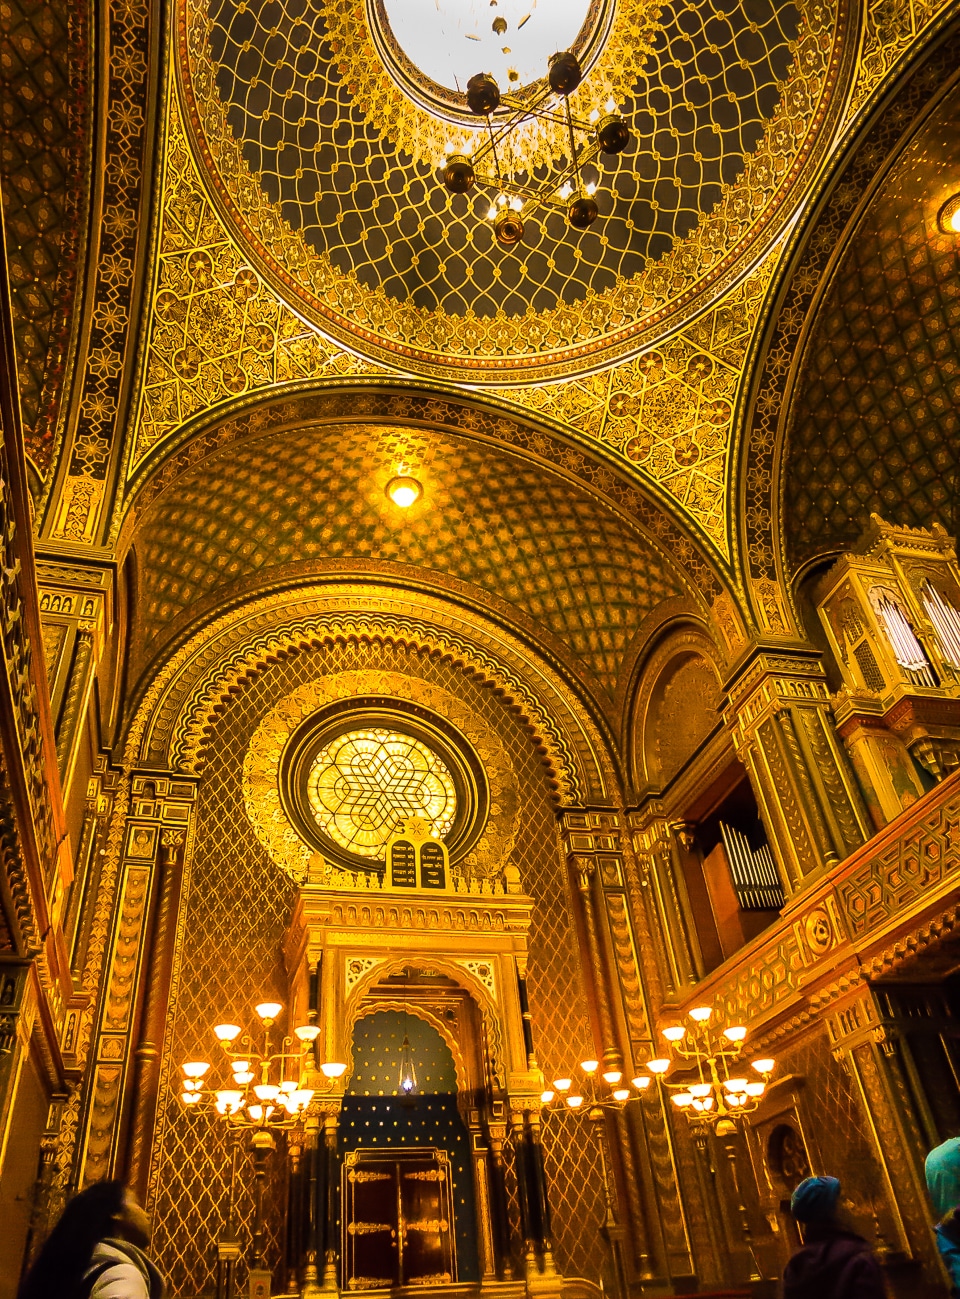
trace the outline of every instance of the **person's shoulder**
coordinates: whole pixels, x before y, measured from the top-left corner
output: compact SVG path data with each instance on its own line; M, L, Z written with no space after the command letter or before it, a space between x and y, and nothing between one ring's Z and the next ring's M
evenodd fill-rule
M149 1284L143 1270L129 1248L115 1241L103 1241L95 1248L87 1275L92 1278L89 1299L149 1299Z

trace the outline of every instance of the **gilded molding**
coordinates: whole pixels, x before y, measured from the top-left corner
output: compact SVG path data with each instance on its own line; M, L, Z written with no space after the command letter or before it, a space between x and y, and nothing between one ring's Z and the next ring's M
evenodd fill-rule
M582 788L602 799L615 782L612 761L593 721L570 687L542 661L532 665L528 649L515 637L474 614L457 610L447 602L421 593L414 597L383 587L346 585L286 591L250 603L210 624L174 653L147 685L123 746L130 760L190 768L199 753L204 730L218 703L231 688L277 653L291 653L328 638L383 637L417 645L425 651L448 654L504 691L504 699L525 718L542 745L562 802L580 803ZM290 624L291 610L298 621Z
M847 122L852 121L873 93L891 73L903 57L940 15L951 9L951 0L879 0L871 0L867 5L857 74L847 112Z
M124 366L136 346L137 330L130 327L137 285L138 230L144 186L144 163L148 148L149 101L152 78L149 64L151 11L145 0L113 0L100 18L105 42L102 147L97 159L102 184L101 221L94 222L92 294L89 335L78 376L79 395L72 432L54 452L64 463L65 477L48 504L50 535L61 540L91 544L97 540L102 510L108 495L108 469L115 450L121 445Z

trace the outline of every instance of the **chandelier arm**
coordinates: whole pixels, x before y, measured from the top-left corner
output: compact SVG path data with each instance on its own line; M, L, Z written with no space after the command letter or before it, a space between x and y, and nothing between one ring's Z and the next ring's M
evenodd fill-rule
M582 191L582 178L580 172L579 158L568 97L564 100L566 112L566 116L571 153L571 161L574 171L578 191Z

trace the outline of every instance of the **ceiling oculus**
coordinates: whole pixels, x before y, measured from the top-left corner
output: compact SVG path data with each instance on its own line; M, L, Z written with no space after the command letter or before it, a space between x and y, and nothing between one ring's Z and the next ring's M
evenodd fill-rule
M374 24L382 31L386 52L399 67L402 76L425 83L422 88L444 96L455 107L465 94L468 80L481 68L507 89L521 90L542 79L549 57L558 50L575 49L580 56L603 21L602 6L587 0L493 0L416 0L372 0Z

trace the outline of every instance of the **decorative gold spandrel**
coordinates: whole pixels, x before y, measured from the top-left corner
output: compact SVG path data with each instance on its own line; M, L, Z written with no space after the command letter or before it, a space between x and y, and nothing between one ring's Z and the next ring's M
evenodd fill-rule
M856 116L879 85L891 72L901 58L938 16L950 7L950 0L871 0L866 9L863 37L855 82L847 113L848 124Z
M494 389L499 397L612 447L634 470L674 498L686 514L727 559L730 554L726 512L729 459L737 395L744 374L747 355L781 251L778 244L749 277L730 292L720 304L682 332L631 361L595 374L564 382Z
M130 473L156 442L188 420L224 400L291 380L372 373L377 369L333 342L293 312L263 281L228 233L207 195L188 146L176 95L167 94L166 141L161 219L148 337L129 463Z

